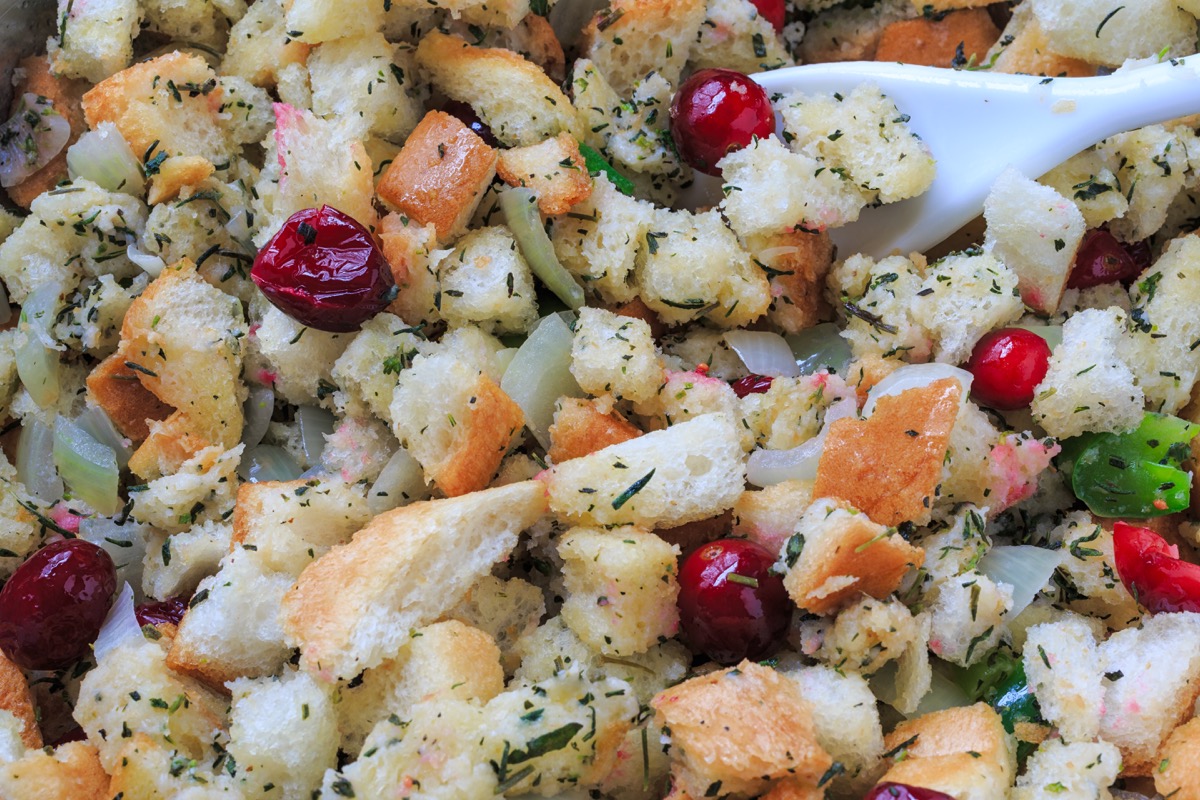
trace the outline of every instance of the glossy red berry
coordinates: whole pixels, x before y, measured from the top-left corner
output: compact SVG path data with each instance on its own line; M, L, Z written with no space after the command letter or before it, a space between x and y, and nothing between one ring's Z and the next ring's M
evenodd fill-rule
M790 623L792 604L784 588L781 577L771 572L775 557L760 545L741 539L721 539L702 546L687 557L680 570L678 603L684 635L692 648L723 664L734 664L745 658L757 659L767 655L782 638Z
M1179 558L1178 548L1149 529L1117 521L1113 530L1114 565L1121 581L1142 606L1152 613L1169 612L1200 612L1200 566Z
M250 277L274 306L304 325L329 332L351 332L385 308L394 296L395 288L390 268L370 233L354 219L329 206L316 209L305 209L293 215L257 255Z
M442 111L455 117L465 124L468 128L490 146L497 148L501 146L491 129L477 114L471 105L457 100L447 100L442 107Z
M746 146L755 138L765 138L775 131L775 118L768 96L762 87L740 72L724 69L704 69L695 73L683 83L675 94L670 110L670 126L672 137L681 156L692 167L712 175L719 175L716 164L728 153Z
M771 25L777 33L782 33L786 20L786 8L784 0L750 0L761 16Z
M187 609L187 599L180 597L173 597L163 601L149 601L138 605L135 609L135 615L139 625L155 625L167 623L178 625Z
M973 374L972 395L982 404L996 409L1005 410L1025 407L1032 401L1035 389L1045 376L1051 352L1045 339L1033 332L1018 328L1005 328L985 334L976 345L965 368Z
M79 538L51 543L39 550L18 567L0 592L0 649L18 666L28 669L47 670L65 667L85 656L89 646L95 639L111 606L116 588L114 560L101 548Z
M736 381L731 385L734 392L739 398L743 398L750 394L765 393L769 390L774 379L770 376L752 374L744 377Z
M1097 228L1086 233L1076 253L1074 264L1067 283L1068 288L1088 288L1103 284L1118 282L1126 283L1132 280L1150 265L1151 255L1149 244L1143 241L1127 245L1121 243L1107 229Z
M866 794L864 800L953 800L952 796L933 789L905 784L888 782L877 784Z

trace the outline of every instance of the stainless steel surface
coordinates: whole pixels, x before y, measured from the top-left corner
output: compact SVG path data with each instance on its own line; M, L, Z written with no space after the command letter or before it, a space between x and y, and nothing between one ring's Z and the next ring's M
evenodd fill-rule
M56 0L0 0L0 77L0 108L7 110L12 94L11 73L18 60L23 57L44 51L47 38L53 30L56 13Z

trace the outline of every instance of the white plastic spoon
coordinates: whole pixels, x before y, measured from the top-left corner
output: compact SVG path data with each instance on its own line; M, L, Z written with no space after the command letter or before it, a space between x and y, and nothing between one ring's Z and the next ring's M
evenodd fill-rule
M830 232L843 254L862 252L878 258L894 253L924 252L977 216L995 179L1010 165L1034 179L1087 147L1116 133L1200 112L1200 56L1192 56L1099 77L1081 78L1049 78L871 62L830 63L787 68L751 76L771 94L847 92L858 84L875 83L910 119L910 127L928 144L937 163L937 175L930 190L917 198L863 211L858 221Z

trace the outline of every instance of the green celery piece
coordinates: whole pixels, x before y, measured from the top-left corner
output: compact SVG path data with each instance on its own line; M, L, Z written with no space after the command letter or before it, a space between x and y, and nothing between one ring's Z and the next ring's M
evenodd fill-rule
M618 191L628 196L633 196L635 188L633 183L625 176L619 172L597 151L580 141L579 146L580 153L584 157L586 166L590 175L595 176L603 172Z

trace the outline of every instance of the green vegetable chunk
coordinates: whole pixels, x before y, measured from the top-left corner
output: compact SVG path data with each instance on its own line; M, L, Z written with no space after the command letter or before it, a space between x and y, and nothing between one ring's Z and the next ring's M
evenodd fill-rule
M1025 723L1040 725L1046 724L1035 696L1028 684L1021 657L1006 646L1001 646L992 652L984 659L968 668L959 670L956 681L972 701L983 701L992 706L999 714L1004 728L1010 733L1016 733L1018 724ZM1017 758L1022 762L1037 748L1036 743L1023 740L1018 736Z
M584 157L586 166L590 175L594 176L603 173L618 191L628 196L633 196L635 187L632 182L618 171L597 151L580 141L579 146L580 153Z

